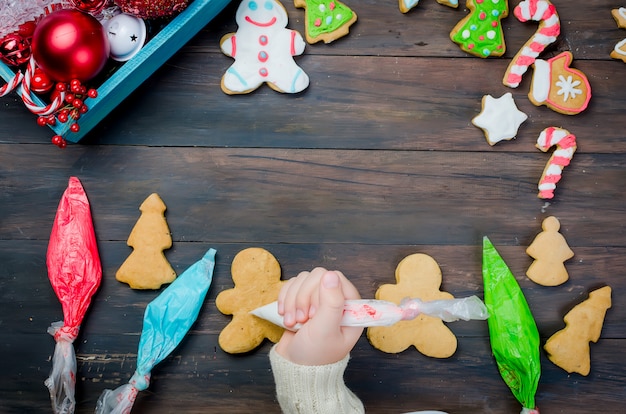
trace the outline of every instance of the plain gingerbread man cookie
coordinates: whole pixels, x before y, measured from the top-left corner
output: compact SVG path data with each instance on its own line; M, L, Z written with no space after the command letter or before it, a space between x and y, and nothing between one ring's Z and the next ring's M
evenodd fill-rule
M233 260L231 267L231 273L234 284L234 288L220 292L216 299L216 307L224 314L233 316L231 321L221 332L218 339L220 347L228 353L242 353L250 351L260 345L265 338L275 343L279 341L284 330L270 322L252 315L250 311L277 300L281 287L285 282L281 280L281 269L279 263L272 254L261 248L248 248L238 253Z
M370 327L367 331L367 336L370 342L375 348L388 353L399 353L412 346L425 355L437 358L447 358L455 353L457 346L457 339L441 319L421 314L415 319L408 321L401 321L389 327ZM425 254L418 253L406 257L398 264L395 274L397 284L384 284L376 291L375 299L385 300L398 304L407 297L416 298L426 301L454 298L451 294L440 290L442 279L441 269L433 258Z
M243 94L251 92L266 83L274 90L286 93L299 93L308 87L309 81L308 75L295 63L293 56L301 55L304 51L305 45L304 39L297 31L286 28L288 21L288 15L283 5L276 0L243 0L239 6L236 13L237 32L224 35L220 41L220 46L223 53L235 59L233 63L222 77L221 88L227 94Z
M611 307L611 289L608 285L590 293L588 299L577 305L565 315L564 320L566 324L565 328L557 332L548 339L544 347L548 354L549 359L556 365L564 369L569 373L576 372L582 375L588 375L590 371L590 341L596 342L599 340L607 309Z

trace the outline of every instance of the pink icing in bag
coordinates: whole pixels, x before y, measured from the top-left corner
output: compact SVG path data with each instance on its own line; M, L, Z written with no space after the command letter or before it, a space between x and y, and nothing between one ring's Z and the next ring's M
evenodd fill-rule
M51 325L48 330L56 342L52 363L52 371L45 383L49 390L54 413L73 413L75 404L76 360L73 343L79 332L80 326L94 294L100 285L102 272L91 215L90 206L83 188L77 177L71 177L59 204L50 237L47 253L47 261L48 275L53 289L62 305L64 319Z

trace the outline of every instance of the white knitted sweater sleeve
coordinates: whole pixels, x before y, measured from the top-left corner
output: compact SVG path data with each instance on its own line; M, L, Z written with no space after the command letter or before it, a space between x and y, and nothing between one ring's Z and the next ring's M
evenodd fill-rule
M277 353L274 345L270 352L270 360L274 378L276 385L277 399L284 414L364 414L364 407L362 403L345 385L343 375L349 359L349 355L336 363L319 366L306 366L293 363Z

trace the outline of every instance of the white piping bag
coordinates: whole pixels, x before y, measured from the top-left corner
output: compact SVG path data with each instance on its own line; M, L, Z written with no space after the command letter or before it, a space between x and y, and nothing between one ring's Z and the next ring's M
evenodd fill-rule
M405 298L400 305L388 301L371 299L355 300L349 300L345 302L342 326L364 327L383 326L389 326L404 320L411 320L422 314L438 318L446 322L451 322L459 320L486 320L489 316L486 306L476 295L464 298L445 299L429 301L423 301L417 298ZM278 312L278 302L273 302L253 310L250 313L274 324L293 331L297 331L301 325L297 323L294 327L288 328L283 324L283 317Z

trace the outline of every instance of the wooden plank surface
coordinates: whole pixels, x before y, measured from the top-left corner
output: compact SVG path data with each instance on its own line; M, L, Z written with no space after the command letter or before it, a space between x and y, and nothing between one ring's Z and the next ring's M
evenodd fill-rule
M536 319L542 342L564 326L563 316L597 287L611 285L614 305L608 312L599 342L591 345L591 372L588 377L568 373L552 364L542 351L542 374L536 399L542 413L586 413L596 405L608 413L621 413L626 395L626 364L621 356L626 340L626 283L622 276L626 263L626 135L625 64L607 57L613 46L626 36L614 23L609 10L620 5L603 0L580 2L554 0L564 26L560 40L545 53L546 57L571 49L575 67L587 73L594 93L588 110L578 116L566 116L531 104L527 98L532 69L515 91L502 86L501 77L510 59L536 29L536 23L519 23L512 15L503 22L508 50L502 59L480 59L464 54L449 38L449 30L468 13L464 7L453 9L425 0L409 13L400 14L395 1L364 0L347 4L360 15L348 36L329 45L310 45L297 61L311 77L310 88L296 96L278 94L266 87L246 96L225 96L219 88L220 77L233 61L218 50L219 37L235 30L235 2L140 87L79 144L60 150L49 143L51 132L38 126L16 96L0 97L0 367L0 413L49 412L49 398L43 382L49 373L54 342L45 329L63 314L46 276L45 253L56 206L70 176L80 177L90 200L103 266L103 281L75 344L78 358L77 413L92 412L100 392L127 382L134 370L144 308L159 292L134 291L115 280L114 273L131 251L125 240L139 216L139 204L156 191L168 207L166 215L175 244L165 253L178 275L212 246L218 253L213 283L197 322L179 347L154 370L150 388L140 394L133 413L218 412L230 413L279 412L267 354L270 343L246 355L229 355L220 349L216 338L230 319L215 308L216 294L232 286L230 263L239 250L255 246L267 248L280 261L284 279L318 265L343 270L365 297L372 297L382 283L393 283L395 266L407 255L425 252L437 261L443 273L442 289L458 297L482 293L481 239L489 235L519 281ZM428 358L411 349L394 356L376 351L363 336L354 350L346 376L347 384L364 400L368 413L396 413L437 408L448 412L511 413L521 410L496 370L484 321L448 323L458 339L458 351L449 359ZM532 260L525 252L548 215L556 215L575 257L566 263L571 279L560 287L541 287L524 276ZM510 92L528 117L516 140L490 147L470 120L479 113L482 95ZM537 198L537 183L549 155L534 148L538 133L547 126L565 127L577 135L579 148L557 187L555 199L547 203ZM303 12L286 1L291 27L303 31Z

